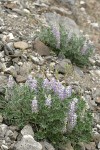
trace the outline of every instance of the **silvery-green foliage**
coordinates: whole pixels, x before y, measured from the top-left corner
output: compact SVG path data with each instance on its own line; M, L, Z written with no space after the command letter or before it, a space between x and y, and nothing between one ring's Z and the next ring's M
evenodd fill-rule
M66 31L64 27L62 26L61 25L58 29L58 26L54 25L55 26L52 26L48 28L41 28L40 36L39 36L41 41L42 41L47 45L51 47L54 52L58 55L60 53L62 53L65 57L70 59L72 62L73 63L74 63L79 66L89 65L89 61L88 59L90 55L91 55L94 48L90 41L85 39L82 35L79 37L78 38L75 34L74 35L72 31Z
M65 87L67 86L62 85L62 83L53 78L51 80L45 79L38 79L34 78L30 75L25 83L20 85L14 84L11 84L11 88L9 84L7 90L6 88L7 94L11 93L7 100L7 102L4 109L3 114L5 120L8 124L15 125L19 126L21 128L27 124L31 124L33 128L35 133L35 137L37 140L41 140L45 139L52 143L52 144L56 146L61 146L58 144L63 144L69 140L73 143L77 143L80 141L86 141L90 139L91 135L91 130L92 122L91 115L90 111L85 109L85 103L79 96L72 93L72 88L71 86ZM83 110L85 110L84 114L83 115ZM11 76L10 79L12 79Z

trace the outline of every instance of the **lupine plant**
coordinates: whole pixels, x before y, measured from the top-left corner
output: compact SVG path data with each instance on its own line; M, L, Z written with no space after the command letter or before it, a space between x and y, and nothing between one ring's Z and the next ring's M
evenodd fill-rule
M50 46L53 51L54 51L58 56L60 52L62 54L67 58L68 58L73 62L71 63L75 63L77 65L83 67L81 66L87 65L89 64L89 60L88 59L91 54L92 54L94 47L92 43L91 42L91 41L85 39L82 35L78 36L74 34L72 30L69 31L65 30L66 29L62 26L59 26L55 24L50 27L46 28L41 28L40 37L39 35L40 40L46 44L46 45Z
M75 95L76 94L72 92L72 87L70 86L65 86L54 78L48 79L47 78L43 79L38 79L34 78L30 75L27 80L26 83L19 85L15 84L15 83L12 77L10 76L7 89L6 90L6 96L5 98L7 102L4 109L3 113L5 121L10 125L16 125L20 127L20 129L24 127L27 124L31 124L35 133L35 138L38 140L43 140L45 139L52 143L56 148L57 150L60 145L66 143L69 139L74 144L79 142L80 141L86 141L90 139L91 135L92 120L90 110L86 110L86 103L80 97Z

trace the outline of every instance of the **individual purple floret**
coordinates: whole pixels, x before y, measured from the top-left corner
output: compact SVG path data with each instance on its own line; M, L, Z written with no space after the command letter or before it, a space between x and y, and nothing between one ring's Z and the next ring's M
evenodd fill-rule
M52 28L52 32L55 38L57 43L56 44L56 48L60 48L60 34L59 27L58 27L55 25L53 25Z
M34 80L31 75L30 75L27 80L26 82L31 89L32 90L36 90L37 88L37 81L34 77Z
M9 89L12 89L14 87L14 83L15 83L13 78L10 74L8 81L8 84L7 85Z
M52 102L51 97L51 95L48 95L48 97L46 97L45 104L46 106L51 107Z
M35 96L34 99L32 101L32 111L33 113L37 113L38 111L38 102Z

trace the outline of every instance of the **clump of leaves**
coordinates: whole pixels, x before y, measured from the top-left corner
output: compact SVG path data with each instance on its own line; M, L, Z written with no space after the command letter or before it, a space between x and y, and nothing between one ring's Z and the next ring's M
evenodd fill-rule
M53 26L46 28L42 28L40 34L39 39L40 37L40 40L44 42L47 45L51 47L54 52L58 55L60 53L62 53L65 57L70 59L72 62L81 67L87 65L89 65L89 56L91 56L93 50L93 46L90 41L86 41L86 40L81 34L79 37L75 35L72 31L66 31L64 27L62 26Z
M10 77L8 87L6 90L6 98L8 102L7 102L4 110L3 113L5 120L10 124L19 126L21 128L30 123L33 126L35 134L35 139L40 140L46 139L50 142L57 148L61 145L65 143L69 140L74 144L78 143L80 141L86 141L90 139L91 135L92 118L91 115L90 111L86 109L86 103L80 97L75 95L72 91L72 90L71 86L66 87L60 82L53 78L51 80L45 79L36 79L31 77L33 76L29 76L25 84L19 85L18 85L14 83L12 77Z

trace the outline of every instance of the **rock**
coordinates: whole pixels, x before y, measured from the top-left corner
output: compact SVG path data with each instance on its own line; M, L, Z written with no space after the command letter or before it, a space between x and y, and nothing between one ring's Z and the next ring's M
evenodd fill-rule
M100 140L100 134L98 133L94 134L96 133L93 134L93 139L95 143L98 143Z
M97 97L95 101L96 103L100 105L100 97Z
M78 37L80 34L79 27L77 25L74 20L71 19L67 17L62 16L56 13L45 13L45 16L47 21L50 25L54 25L55 24L55 20L56 20L56 24L59 25L63 25L66 30L68 31L68 30L77 35Z
M100 149L100 140L98 144L98 149Z
M0 41L0 50L1 52L4 46L3 42Z
M34 45L33 43L34 48L38 54L42 56L46 56L50 55L50 51L49 47L44 44L44 43L39 40L35 40Z
M30 14L30 11L27 9L23 9L24 12L28 14Z
M100 78L100 70L95 70L95 72Z
M33 63L31 62L24 62L19 68L19 73L21 76L25 76L29 75L31 71L33 68Z
M32 127L30 125L26 125L21 131L21 133L23 136L26 135L32 135L30 136L34 137L34 133Z
M2 115L0 113L0 123L2 123L3 119Z
M27 45L29 44L23 41L18 41L20 42L14 42L14 47L17 48L24 50L28 48L29 46Z
M43 65L44 61L44 59L40 56L36 56L30 55L30 57L33 62L34 63L39 65Z
M60 149L62 150L74 150L72 146L71 147L71 142L69 142Z
M83 71L78 67L76 66L74 66L74 70L75 74L77 74L81 77L85 76L84 75Z
M3 144L1 147L1 150L8 150L9 149L8 146L7 146Z
M96 77L96 76L100 77L100 70L91 70L89 71L92 76Z
M95 60L89 57L89 62L93 65L95 65L96 61L95 63Z
M11 138L9 139L14 139L13 136L14 133L10 130L7 130L6 135L4 136Z
M21 51L17 49L16 49L14 53L14 57L20 57L22 55L22 51Z
M93 117L95 122L98 124L100 123L100 113L96 112L94 114L93 112Z
M78 145L80 146L80 150L85 150L85 147L83 142L79 142Z
M11 42L4 45L4 51L7 56L12 55L14 54L14 50L13 43Z
M14 38L13 34L11 33L10 33L6 36L11 40L15 39Z
M42 148L42 150L55 150L55 148L49 143L45 141L43 142L41 142Z
M0 61L0 72L2 69L2 63Z
M56 70L60 73L64 74L67 73L69 65L70 67L71 65L71 63L69 59L64 59L60 61L59 62L56 66L55 64L55 70Z
M12 139L16 140L18 135L18 133L19 132L15 131L14 130Z
M16 81L19 83L24 83L26 80L28 78L20 75L17 75L16 77Z
M86 0L86 4L89 10L90 9L94 9L95 4L96 6L96 1L94 0L90 0L88 3L88 0Z
M57 0L58 2L64 4L65 5L69 3L70 4L74 5L76 0Z
M17 75L17 74L16 70L14 66L10 66L10 67L5 69L4 72L9 74L9 73L14 77L18 76Z
M0 59L4 57L4 51L3 51L1 52L0 53Z
M100 125L98 124L97 123L97 128L100 129Z
M96 60L96 65L100 67L100 60Z
M9 8L7 9L12 9L17 7L16 3L11 2L9 3L4 3L4 7Z
M84 146L86 150L95 150L96 147L95 142L89 142L91 143L86 144L88 143L84 143Z
M1 124L0 127L0 137L4 137L6 133L8 128L7 125L3 124Z
M0 92L2 92L6 86L7 85L7 81L8 81L6 76L4 75L0 75Z
M37 143L31 135L24 135L21 140L22 141L18 141L15 145L15 147L14 145L15 150L42 150L42 146L38 141Z

